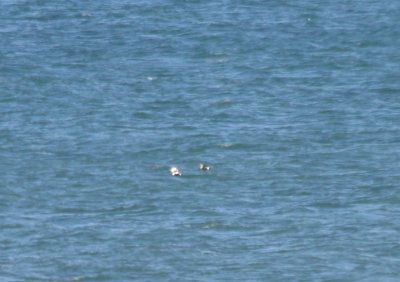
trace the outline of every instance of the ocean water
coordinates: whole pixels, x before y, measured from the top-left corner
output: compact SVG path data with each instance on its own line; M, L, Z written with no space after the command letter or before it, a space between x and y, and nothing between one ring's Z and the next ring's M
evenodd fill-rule
M0 281L380 281L400 281L400 0L334 1L155 0L141 1L95 1L1 0L0 5ZM171 177L169 171L170 166L176 166L182 171L182 177ZM197 168L200 161L211 165L211 171L202 172Z

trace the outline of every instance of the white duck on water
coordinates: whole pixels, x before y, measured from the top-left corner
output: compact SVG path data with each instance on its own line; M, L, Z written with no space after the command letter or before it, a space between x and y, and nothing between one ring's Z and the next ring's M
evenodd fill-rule
M171 167L170 170L171 175L174 176L181 176L181 174L177 167Z

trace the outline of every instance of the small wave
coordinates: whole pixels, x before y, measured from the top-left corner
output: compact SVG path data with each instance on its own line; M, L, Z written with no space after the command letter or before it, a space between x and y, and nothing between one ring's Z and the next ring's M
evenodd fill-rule
M220 144L219 146L225 148L229 148L235 146L235 144L233 143L222 143L224 144Z

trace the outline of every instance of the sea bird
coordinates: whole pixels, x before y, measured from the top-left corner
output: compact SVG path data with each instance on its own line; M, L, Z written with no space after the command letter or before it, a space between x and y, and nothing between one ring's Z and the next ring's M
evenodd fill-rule
M171 175L174 176L181 176L181 174L177 167L171 167L170 170Z
M210 170L210 166L209 166L206 164L200 163L199 165L199 169L202 170Z

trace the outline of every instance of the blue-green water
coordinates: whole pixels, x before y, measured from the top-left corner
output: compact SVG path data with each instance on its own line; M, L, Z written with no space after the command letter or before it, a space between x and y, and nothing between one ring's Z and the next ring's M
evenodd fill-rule
M1 0L0 5L0 281L400 281L400 69L400 2L396 0L334 1L197 1L193 0L147 1L91 1ZM183 177L171 177L169 171L170 166L178 166ZM208 172L197 170L200 162L209 163L213 168Z

